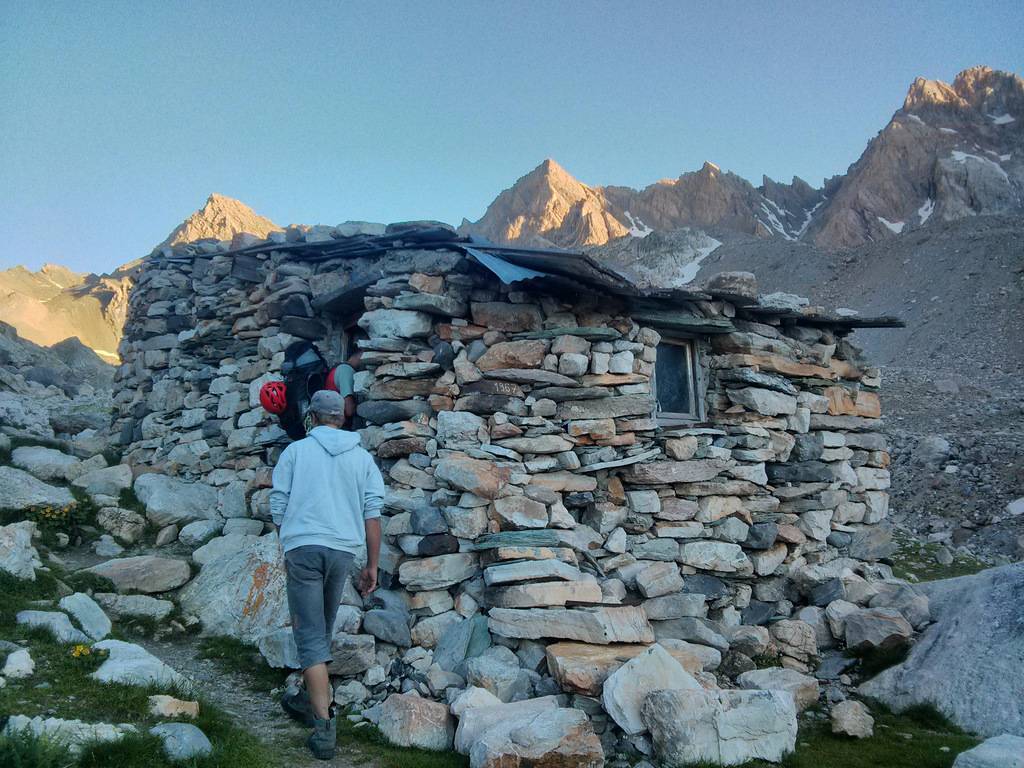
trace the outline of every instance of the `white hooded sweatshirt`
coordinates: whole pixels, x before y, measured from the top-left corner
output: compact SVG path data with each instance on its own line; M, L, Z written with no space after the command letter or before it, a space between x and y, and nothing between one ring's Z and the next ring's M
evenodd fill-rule
M317 545L358 555L365 546L365 520L380 516L385 490L383 478L371 455L361 447L358 434L318 425L303 439L293 443L284 450L273 472L273 486L270 496L271 516L280 529L280 540L285 552L300 546Z

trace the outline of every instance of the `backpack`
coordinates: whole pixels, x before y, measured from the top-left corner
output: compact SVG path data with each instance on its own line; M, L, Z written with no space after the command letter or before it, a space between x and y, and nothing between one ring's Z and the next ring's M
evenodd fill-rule
M281 426L294 441L306 436L305 418L308 410L310 399L315 392L325 387L329 367L325 359L313 342L303 340L294 342L285 349L285 357L281 370L287 389L287 408L280 416Z

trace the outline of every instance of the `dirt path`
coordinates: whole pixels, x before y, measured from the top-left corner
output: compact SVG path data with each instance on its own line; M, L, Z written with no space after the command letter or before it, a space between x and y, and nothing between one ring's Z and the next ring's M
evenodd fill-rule
M196 686L198 695L204 697L228 714L241 726L280 755L281 765L290 768L321 768L328 765L337 768L351 768L370 765L357 747L347 746L340 738L337 755L333 761L320 761L313 758L303 745L310 731L286 716L278 703L280 691L269 692L257 690L247 675L227 669L215 660L202 658L196 645L188 640L163 640L143 639L135 641L173 668L190 678Z

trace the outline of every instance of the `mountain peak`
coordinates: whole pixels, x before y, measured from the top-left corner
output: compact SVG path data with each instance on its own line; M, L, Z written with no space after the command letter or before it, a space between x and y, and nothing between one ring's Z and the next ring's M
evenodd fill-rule
M196 211L175 228L159 246L172 245L204 239L230 240L236 233L245 232L264 238L270 232L282 229L269 219L258 214L249 206L236 199L217 193L211 193L202 208Z

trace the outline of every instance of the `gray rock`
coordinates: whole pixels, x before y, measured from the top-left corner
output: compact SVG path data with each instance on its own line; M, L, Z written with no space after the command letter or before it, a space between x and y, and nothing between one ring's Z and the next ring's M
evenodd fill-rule
M604 709L627 734L641 734L646 728L641 717L641 705L652 690L701 689L700 683L667 651L660 644L656 643L646 650L625 663L611 674L604 682L602 693L602 702Z
M581 768L599 768L604 765L604 751L586 713L578 709L560 708L553 711L522 715L505 720L486 730L469 751L471 768L495 768L501 766L524 768L547 765L574 766Z
M85 633L94 640L101 640L110 633L112 626L109 619L98 604L89 596L80 592L62 598L59 603L59 607L73 617Z
M131 467L122 464L94 470L85 473L76 478L72 483L75 487L83 489L90 497L104 496L117 499L122 491L132 487L132 472Z
M530 675L520 667L518 657L510 650L502 646L492 646L477 657L467 660L464 665L464 676L468 684L488 690L504 703L530 698L532 687Z
M702 618L692 617L682 617L677 619L652 622L655 636L659 641L666 639L677 639L709 646L724 652L729 649L729 641L718 631L718 627L714 623Z
M874 721L865 705L852 699L848 699L833 706L831 712L831 731L835 734L860 738L870 738L873 734Z
M122 595L115 593L95 593L94 598L99 605L108 613L119 619L150 618L160 621L169 616L174 609L174 603L168 600L163 600L144 595Z
M641 709L643 721L650 731L655 755L662 764L678 766L700 763L731 766L757 759L778 762L795 747L797 728L797 714L792 695L782 691L701 690L654 691L645 700Z
M35 581L35 568L41 566L38 553L32 544L32 537L35 531L35 523L31 521L21 521L4 526L0 526L0 569L18 579Z
M134 482L134 490L140 501L145 505L148 519L155 526L180 525L196 520L218 520L220 516L217 511L218 497L217 490L203 483L189 483L157 473L148 473L139 476Z
M79 643L86 644L90 643L90 638L73 626L68 616L64 613L30 610L20 611L16 616L16 623L32 627L43 628L50 632L57 641L63 643Z
M107 639L93 645L93 650L107 650L108 656L96 671L89 676L105 684L111 682L145 687L152 686L166 687L186 684L186 679L173 669L138 645L113 639Z
M11 457L11 464L28 472L42 481L49 481L70 482L79 476L82 472L82 461L76 457L68 455L56 449L39 446L22 446L13 450Z
M212 754L213 748L211 743L203 731L193 724L172 722L159 724L150 729L149 733L162 739L165 752L170 759L177 762L201 758Z
M503 722L507 722L528 715L543 713L549 714L559 707L557 696L547 696L493 706L480 706L467 709L460 718L454 740L454 749L461 754L468 754L475 743L491 728Z
M7 466L0 466L0 497L3 501L3 508L18 511L45 506L66 507L75 504L75 498L67 488L53 486L43 482L25 471Z
M191 571L186 561L150 555L141 555L133 557L109 560L87 569L87 572L109 579L121 593L131 591L146 593L155 593L164 592L180 587L190 579Z
M290 625L286 594L284 569L276 533L245 541L242 547L204 565L198 576L180 592L178 599L182 609L199 617L205 633L230 636L251 643L256 643L261 636L269 631Z
M243 551L252 546L259 541L259 537L240 533L233 533L213 538L192 553L192 561L204 568L209 562L217 562L238 552Z
M446 751L452 748L455 729L455 724L446 705L411 694L391 694L381 706L380 718L377 724L382 734L393 744L404 747L413 747L435 751Z
M1024 688L1024 614L1021 610L1020 596L1024 591L1024 564L1018 563L984 571L974 575L920 584L918 588L928 596L933 623L923 632L903 663L886 670L860 687L862 695L879 699L898 712L917 704L932 704L960 727L985 736L994 736L1005 733L1024 735L1024 699L1019 695Z
M907 642L913 635L913 628L897 610L886 608L868 608L850 612L845 618L845 638L848 649L861 651L877 648L891 648Z
M104 723L89 723L78 720L70 720L38 716L31 718L24 715L12 715L8 720L2 732L8 735L16 733L27 732L37 737L42 737L61 743L71 755L78 755L86 745L97 743L117 742L127 734L136 732L135 727L127 724L116 725Z
M277 668L300 669L301 665L299 661L298 650L294 638L294 634L291 627L283 627L264 634L257 642L257 649L270 666Z
M930 619L929 601L927 597L920 589L906 582L892 581L875 583L877 591L867 604L872 608L882 607L897 610L915 629L919 629L926 625Z
M220 534L224 524L218 520L197 520L182 527L179 532L178 537L179 542L192 549L194 549L206 543L211 539Z
M28 649L19 649L8 654L6 658L0 673L5 679L20 679L28 677L32 675L35 669L35 663L30 654Z
M986 740L977 746L958 755L952 768L1024 768L1024 738L1010 734L1004 734Z
M743 689L752 690L780 690L790 692L793 696L798 712L801 712L817 703L819 696L819 682L814 678L791 669L780 667L770 667L743 672L736 679L737 684Z

